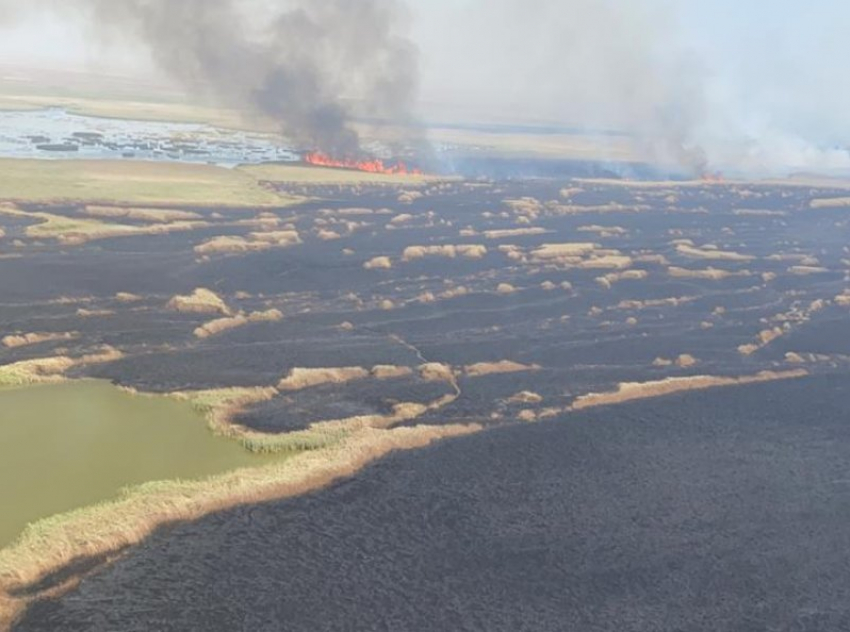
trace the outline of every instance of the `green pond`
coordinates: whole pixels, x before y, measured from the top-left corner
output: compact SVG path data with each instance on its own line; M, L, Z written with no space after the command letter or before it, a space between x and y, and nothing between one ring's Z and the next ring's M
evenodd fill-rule
M261 464L269 459L253 455L233 441L213 436L202 417L187 403L163 397L132 396L106 383L89 381L0 391L0 547L8 545L33 521L117 497L123 487L151 481L201 478L241 467Z

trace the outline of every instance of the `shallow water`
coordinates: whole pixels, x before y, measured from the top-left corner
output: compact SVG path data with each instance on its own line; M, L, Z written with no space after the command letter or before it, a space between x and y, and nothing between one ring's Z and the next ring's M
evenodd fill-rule
M142 397L129 395L105 382L92 381L0 391L0 547L7 545L32 521L116 497L122 487L158 480L198 478L259 463L261 459L250 454L234 442L213 436L206 427L205 421L189 404L160 397Z
M115 119L76 115L60 108L48 108L43 110L21 111L0 111L0 156L12 158L67 159L112 159L131 158L148 160L211 163L224 166L271 161L293 161L299 159L293 150L267 135L225 130L202 124Z

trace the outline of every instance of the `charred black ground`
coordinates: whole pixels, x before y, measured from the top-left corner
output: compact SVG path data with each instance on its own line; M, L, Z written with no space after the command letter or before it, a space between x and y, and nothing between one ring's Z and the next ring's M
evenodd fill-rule
M0 327L4 333L79 332L79 338L0 350L3 364L64 353L79 356L108 343L125 354L114 363L76 367L73 376L105 378L143 390L157 391L274 385L293 368L393 365L416 369L424 362L444 363L460 371L461 398L430 416L430 421L487 420L494 412L509 421L519 408L502 402L523 389L541 395L544 406L567 406L575 395L629 381L693 374L738 374L788 367L787 352L830 366L843 366L848 329L847 308L835 301L846 289L848 224L840 208L811 208L812 200L841 197L841 190L748 184L641 187L567 180L438 182L420 187L277 185L287 191L321 199L290 208L257 211L193 208L202 223L192 231L94 240L78 245L28 237L26 229L40 220L2 214ZM353 383L285 397L246 411L239 421L266 430L300 428L322 417L385 410L397 401L426 401L452 390L447 385L424 382L416 376L380 383ZM280 322L257 322L201 340L192 332L224 314L180 314L166 307L170 299L202 287L216 292L234 313L280 309ZM297 233L300 244L263 250L203 251L210 240L223 236L250 242L281 230ZM534 253L544 245L577 242L595 243L592 261L541 260ZM540 368L536 372L469 377L462 372L464 365L505 360ZM21 207L26 212L47 212L69 219L86 217L84 204L55 207ZM409 257L410 249L478 247L478 253ZM761 332L778 329L783 334L763 344ZM385 256L391 268L363 266ZM683 353L698 363L676 366ZM603 261L612 253L625 258L621 263ZM144 226L146 222L124 219L122 225ZM694 276L713 269L720 278ZM132 303L119 300L121 293L135 295Z
M578 414L541 425L505 428L385 460L351 480L307 497L237 510L164 531L60 601L37 604L14 630L18 632L136 630L452 630L721 631L752 632L768 630L835 631L850 626L850 573L847 490L850 400L845 375L684 395Z

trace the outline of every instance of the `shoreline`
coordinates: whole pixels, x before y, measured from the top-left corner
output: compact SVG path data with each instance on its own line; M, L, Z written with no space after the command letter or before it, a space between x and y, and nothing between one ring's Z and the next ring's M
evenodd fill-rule
M198 481L171 481L144 484L126 491L122 498L41 520L28 528L14 544L0 551L0 632L6 632L30 604L41 599L58 596L72 589L81 577L73 573L57 585L38 586L70 565L89 559L110 559L127 548L138 544L159 529L175 523L197 520L213 513L242 506L294 497L324 488L342 479L349 478L370 464L393 452L419 449L441 440L475 434L485 429L479 424L390 428L370 425L359 419L338 441L312 449L303 447L282 461L267 465L240 469ZM805 370L726 378L701 377L697 388L651 389L641 397L612 400L592 393L584 396L585 405L561 411L565 415L592 407L626 404L638 400L655 399L691 390L712 390L810 376ZM239 407L226 403L218 407L207 408L206 415L211 431L219 433ZM240 431L235 425L230 434L232 439L239 439Z

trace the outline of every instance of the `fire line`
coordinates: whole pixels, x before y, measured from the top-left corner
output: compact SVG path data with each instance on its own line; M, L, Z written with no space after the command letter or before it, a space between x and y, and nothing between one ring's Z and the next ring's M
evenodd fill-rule
M309 152L304 157L305 162L311 165L325 167L353 170L386 175L422 175L421 170L410 168L403 162L398 162L394 164L386 164L380 159L337 159L321 152Z

